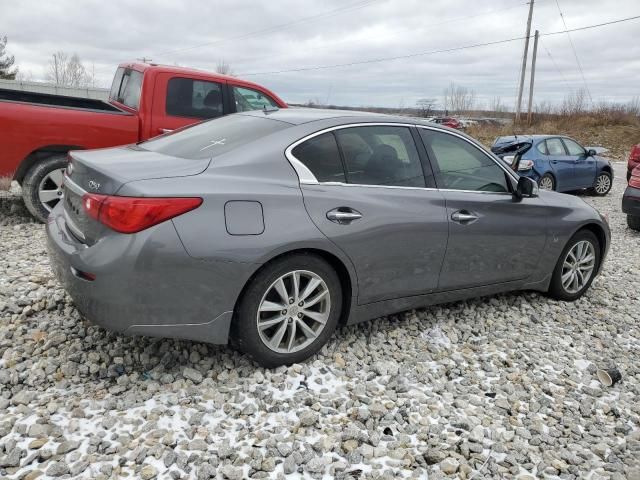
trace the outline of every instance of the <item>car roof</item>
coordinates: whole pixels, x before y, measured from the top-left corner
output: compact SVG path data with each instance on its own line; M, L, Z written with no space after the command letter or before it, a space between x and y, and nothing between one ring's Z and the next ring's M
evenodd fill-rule
M261 110L242 112L242 114L260 117L264 117L285 122L296 125L324 120L335 119L347 120L352 119L354 123L359 121L366 122L385 122L417 124L437 126L439 128L443 128L442 126L428 122L421 118L407 116L391 115L353 110L323 109L290 107L285 109Z

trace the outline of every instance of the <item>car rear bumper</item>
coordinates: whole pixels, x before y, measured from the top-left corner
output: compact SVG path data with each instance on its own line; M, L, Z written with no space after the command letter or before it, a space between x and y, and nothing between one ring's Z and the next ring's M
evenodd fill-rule
M627 186L622 199L622 212L628 215L640 217L640 189L635 188L633 187Z
M204 262L189 257L181 243L172 222L166 222L134 235L113 234L102 239L92 246L83 245L67 230L61 207L56 207L49 218L47 226L48 248L52 270L72 298L77 308L88 320L109 330L130 334L189 339L219 344L227 343L233 310L237 296L256 266L223 261ZM88 278L95 274L94 281Z

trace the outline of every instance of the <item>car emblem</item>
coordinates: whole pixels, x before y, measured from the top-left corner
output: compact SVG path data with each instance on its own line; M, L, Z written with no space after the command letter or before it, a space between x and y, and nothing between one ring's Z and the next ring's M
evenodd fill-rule
M89 180L88 184L91 189L95 191L98 191L100 188L101 184L93 180Z

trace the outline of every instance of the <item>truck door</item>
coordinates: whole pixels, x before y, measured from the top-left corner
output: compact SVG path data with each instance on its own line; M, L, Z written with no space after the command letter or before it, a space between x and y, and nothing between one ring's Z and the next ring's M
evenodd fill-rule
M151 128L151 136L155 136L205 120L222 116L230 112L225 107L226 86L225 82L217 82L169 73L164 73L157 76L154 88L154 101L152 109Z

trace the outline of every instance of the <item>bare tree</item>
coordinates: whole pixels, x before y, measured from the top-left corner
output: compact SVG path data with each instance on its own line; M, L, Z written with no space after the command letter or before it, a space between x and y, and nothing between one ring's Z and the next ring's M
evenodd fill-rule
M18 71L16 75L15 80L23 82L32 82L34 81L33 74L30 70L25 71L21 70L19 71Z
M634 96L628 103L626 106L627 112L631 114L636 116L640 116L640 96Z
M489 110L493 112L502 113L508 111L508 110L507 106L503 103L501 97L499 96L494 96L490 101L489 106Z
M437 102L435 98L423 98L417 100L416 105L421 111L421 115L424 117L428 117L435 106Z
M87 70L81 61L80 57L75 53L70 56L65 52L59 51L53 54L48 66L47 79L57 85L72 87L87 87L95 84L95 76Z
M218 62L215 69L216 73L217 73L225 75L234 76L234 73L229 63L228 63L223 59L222 59L218 61Z
M578 115L584 113L587 109L587 96L588 94L585 88L581 88L571 93L564 98L560 107L560 114L567 115Z
M11 69L15 62L15 58L13 55L9 55L5 52L7 41L8 41L6 36L0 38L0 79L4 79L13 80L18 72L18 68Z
M453 113L471 112L474 108L476 103L476 95L474 90L461 86L455 84L455 82L453 82L443 91L443 103L445 110L450 111Z

